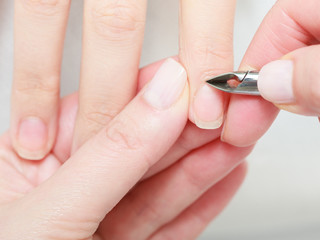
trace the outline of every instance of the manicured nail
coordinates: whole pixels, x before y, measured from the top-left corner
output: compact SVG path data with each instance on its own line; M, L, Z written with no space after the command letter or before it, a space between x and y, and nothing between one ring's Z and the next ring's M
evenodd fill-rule
M206 129L216 129L220 127L223 122L223 103L220 95L216 94L213 89L206 84L205 84L200 87L194 98L193 105L194 117L195 123L199 128Z
M41 119L34 117L28 117L21 121L19 128L18 135L18 150L17 148L18 153L22 158L32 160L38 160L43 158L46 151L45 147L47 143L48 137L48 130L46 125Z
M163 64L155 75L154 77L148 85L144 95L145 100L153 107L159 109L167 109L177 101L181 95L185 87L187 79L187 75L185 69L177 62L169 57Z
M292 83L293 75L293 62L289 60L278 60L270 63L264 66L260 71L258 82L258 87L261 94L266 100L279 104L290 103L294 102L294 96Z

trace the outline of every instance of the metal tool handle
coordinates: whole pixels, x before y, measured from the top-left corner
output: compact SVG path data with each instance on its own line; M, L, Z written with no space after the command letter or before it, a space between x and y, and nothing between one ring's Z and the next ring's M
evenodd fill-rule
M237 86L236 91L237 94L254 95L260 96L258 95L260 95L257 84L258 79L259 75L259 72L255 71L248 71L244 78L242 79L240 84Z

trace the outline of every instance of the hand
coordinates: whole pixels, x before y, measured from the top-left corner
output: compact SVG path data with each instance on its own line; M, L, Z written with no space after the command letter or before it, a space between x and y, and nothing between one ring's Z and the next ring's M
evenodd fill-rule
M35 160L43 159L54 146L58 125L60 67L61 63L63 43L70 1L61 1L51 2L16 0L15 9L15 57L14 80L12 96L11 138L13 147L21 158ZM143 35L143 28L145 19L146 1L123 2L102 0L98 1L89 0L85 2L85 8L83 42L83 54L80 84L79 103L73 140L73 152L105 126L123 109L136 93L139 59ZM203 146L226 145L219 141L221 128L213 130L202 130L195 127L192 123L188 123L180 137L174 145L146 174L144 178L150 177ZM195 19L204 20L210 20L207 31L214 36L222 35L224 27L232 34L233 13L235 2L232 0L226 4L216 0L210 4L210 10L205 13L206 19L202 19L199 13ZM231 18L226 20L226 26L222 27L220 18L214 24L211 18L213 12L220 13L222 9L231 10L230 14ZM226 161L225 174L231 171L248 153L247 148L243 148L242 159L238 158L231 164ZM141 74L140 89L154 73L153 67L148 70L142 71ZM225 47L232 48L231 40L226 33L227 40L226 46L223 39L217 38L214 44L223 44L216 50L224 52ZM215 68L221 68L215 64L217 59L212 51L208 53L213 57L206 65L213 73ZM64 154L60 154L59 159L63 164L70 156L70 151L64 151ZM180 16L188 18L182 23L181 30L185 27L184 23L190 21L190 16L184 13ZM228 66L232 63L232 57L226 54L227 60L222 63ZM187 2L181 2L183 9L190 9L191 5ZM207 59L206 51L200 51L199 58ZM230 154L230 158L241 149L234 147ZM192 34L188 34L182 39L188 39L193 43ZM205 7L203 2L195 12L201 12ZM201 47L211 43L209 38ZM205 181L210 183L210 176ZM192 86L193 92L197 86ZM194 24L193 30L197 29Z
M257 50L267 36L269 39L268 47L263 49L276 59L280 54L283 55L281 59L267 64L261 69L258 84L259 89L263 97L272 102L278 107L285 110L299 114L315 116L320 116L320 80L318 76L320 63L319 59L320 49L320 30L316 26L320 24L319 13L316 9L320 6L319 1L313 0L305 2L306 1L293 0L295 1L279 1L276 5L270 12L256 36L256 41L249 52L247 53L253 55L255 50L257 55L261 54L261 50Z
M181 25L180 36L180 60L187 70L190 83L190 106L189 119L202 128L219 130L219 138L223 141L235 146L243 147L255 144L258 140L268 129L277 115L278 109L268 102L261 98L242 96L231 96L220 91L209 87L205 83L205 81L216 75L233 70L233 27L235 5L236 1L232 0L227 0L223 1L217 0L203 0L199 1L191 0L181 1L181 17L180 21ZM262 61L252 54L245 56L240 67L245 70L254 69L261 66ZM197 138L203 138L198 133ZM222 124L222 133L219 128ZM213 141L208 138L207 142Z
M37 1L15 0L15 32L14 81L12 95L11 130L11 136L14 148L20 156L26 159L43 159L51 150L56 138L58 123L59 86L63 47L67 22L71 0ZM86 141L104 127L113 117L117 115L136 94L137 76L143 36L147 0L126 1L108 0L85 0L84 13L82 63L80 84L79 103L73 147L74 151ZM33 135L28 135L27 128Z
M69 1L58 1L57 4L16 0L16 20L15 69L13 91L11 131L12 146L24 159L37 160L47 156L43 162L48 162L47 152L51 152L52 146L60 163L66 162L70 155L70 149L58 139L63 135L58 135L57 142L55 134L58 124L59 79L63 41L69 5ZM87 1L85 7L82 75L79 96L79 108L73 142L73 152L111 121L126 105L136 93L136 88L139 56L143 33L145 1L137 3L110 4L105 1ZM201 196L202 202L194 206L203 206L204 201L213 201L213 195L210 195L208 189L213 189L214 184L235 168L250 151L251 147L241 149L230 146L219 141L221 129L207 131L201 130L188 123L182 134L166 154L144 176L146 182L153 178L155 174L181 159L179 166L187 169L187 176L200 187L198 191L189 198L181 194L184 198L176 201L188 201L179 205L182 209L172 209L166 220L154 225L157 229L174 218ZM205 207L195 207L199 216L205 216L206 221L193 228L189 228L184 219L180 224L196 234L222 209L238 185L234 188L230 188L230 192L221 190L221 203L216 205ZM161 182L153 180L158 184L151 185L150 198L144 199L151 208L163 212L161 207L152 207L157 204L152 196L168 196L172 197L172 193L166 195L162 193L167 189L155 188ZM141 72L141 76L147 76L141 85L154 74L154 70L146 70ZM124 219L129 219L127 226L134 227L127 215L119 214L118 220L124 225ZM23 120L30 120L25 129L30 129L25 132L20 130ZM145 229L146 224L141 224L139 228L133 227L137 231L148 233ZM204 170L208 169L209 163L218 165L222 168L211 167L207 174L203 174ZM211 157L204 158L202 164L199 160L203 153L206 157L209 151ZM50 173L47 177L54 173L56 168L48 167ZM42 164L29 162L19 159L32 166ZM190 159L189 165L184 163L185 159ZM119 84L114 85L114 79L118 79ZM240 171L239 176L243 176L243 166ZM59 145L65 151L57 151ZM140 190L142 196L147 196L145 192ZM121 233L131 234L129 230ZM229 196L224 196L222 192L226 192ZM21 135L25 141L20 142ZM171 234L176 237L174 230ZM150 231L155 232L156 228ZM135 17L129 19L131 15Z
M239 149L217 141L191 152L170 168L138 184L137 183L150 167L166 153L182 132L187 118L188 89L186 83L186 75L182 67L172 60L168 60L147 86L143 88L137 97L102 130L84 145L64 164L62 159L69 154L72 143L72 133L77 106L77 96L73 95L61 102L58 137L52 152L42 161L29 161L20 158L15 154L8 133L1 138L0 177L1 181L0 207L1 239L42 239L157 239L167 237L185 239L192 239L199 234L208 222L222 210L239 186L245 175L245 165L239 165L226 179L219 181L232 169L236 167L252 148ZM147 76L154 71L155 65L145 69L141 76Z
M23 159L42 159L51 150L56 139L58 114L60 70L64 37L71 0L44 1L35 1L15 0L15 56L14 81L12 95L11 128L10 133L14 149ZM83 53L80 84L79 105L73 141L73 152L103 127L136 95L138 68L143 36L147 1L125 1L121 2L113 0L87 0L84 7ZM235 4L236 0L220 1L197 1L181 1L181 30L180 59L187 70L190 79L190 119L200 127L218 129L213 131L201 131L188 124L185 135L190 136L186 140L187 152L220 138L222 120L229 96L204 86L204 94L196 94L203 85L205 79L222 72L232 70L233 66L232 35ZM225 141L234 145L247 146L254 144L267 129L273 120L263 120L252 115L244 114L245 122L254 123L237 129L239 115L237 111L231 111L237 113L227 118L222 136ZM271 119L277 114L274 108L265 112ZM173 162L161 163L163 169ZM33 129L30 136L25 129ZM259 119L259 128L253 127ZM264 101L261 105L272 105ZM258 115L262 114L257 106ZM243 136L244 131L247 135Z

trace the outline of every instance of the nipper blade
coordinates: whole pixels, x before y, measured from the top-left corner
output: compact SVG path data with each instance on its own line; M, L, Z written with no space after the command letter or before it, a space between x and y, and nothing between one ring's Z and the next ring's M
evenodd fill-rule
M257 82L259 74L258 72L252 71L240 71L236 72L231 72L219 75L207 81L208 84L220 90L230 93L248 95L254 95L259 96L260 94L257 86Z

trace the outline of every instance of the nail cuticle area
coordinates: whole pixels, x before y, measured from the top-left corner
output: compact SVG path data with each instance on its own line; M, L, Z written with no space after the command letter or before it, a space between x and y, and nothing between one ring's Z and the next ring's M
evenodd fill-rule
M42 158L46 148L48 140L48 128L44 121L37 117L26 117L21 120L19 124L18 133L17 131L18 148L17 150L20 156L26 159Z
M193 102L193 109L195 117L195 122L198 127L206 129L216 129L222 126L224 113L222 100L220 95L216 94L212 88L206 84L202 84L199 88L194 97Z

